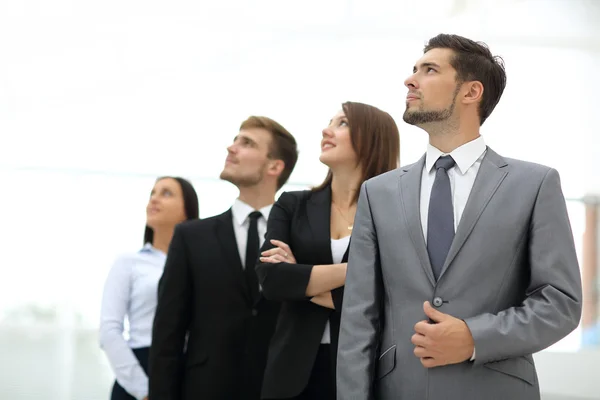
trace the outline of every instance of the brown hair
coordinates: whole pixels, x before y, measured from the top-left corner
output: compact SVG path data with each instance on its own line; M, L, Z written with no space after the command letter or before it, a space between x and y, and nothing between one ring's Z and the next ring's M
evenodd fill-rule
M264 129L271 133L272 137L272 141L269 151L268 157L272 159L281 159L284 163L285 167L278 179L277 188L280 189L288 180L296 164L298 157L297 143L293 135L286 130L281 124L267 117L261 116L251 116L240 125L240 130L258 128Z
M357 154L358 164L362 166L363 173L361 183L371 178L394 169L398 167L400 151L400 141L398 128L394 120L388 113L370 105L354 102L345 102L342 107L348 121L351 143L353 148ZM330 169L323 183L312 190L316 191L321 190L331 184L333 176ZM355 203L358 199L359 192L357 191L353 200Z
M424 53L436 48L450 49L455 53L450 62L457 74L456 78L458 83L461 84L466 81L478 81L482 83L484 90L479 106L480 126L484 123L500 100L506 85L506 75L504 63L501 57L493 56L487 45L482 42L477 42L457 35L443 34L439 34L428 41L424 48Z

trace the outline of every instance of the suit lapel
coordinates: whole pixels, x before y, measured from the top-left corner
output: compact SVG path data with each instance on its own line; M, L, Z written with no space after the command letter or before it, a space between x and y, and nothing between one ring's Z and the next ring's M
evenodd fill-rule
M346 263L348 262L349 254L350 245L351 241L351 237L350 237L347 248L342 258L342 263Z
M225 262L225 266L240 289L250 300L250 294L244 276L240 257L233 226L233 215L231 209L217 217L217 223L215 229L221 248Z
M469 236L482 213L489 202L508 173L508 169L504 168L507 164L504 159L488 147L487 152L483 159L478 173L461 218L458 225L456 233L440 275L441 278L460 250Z
M330 227L331 211L331 187L328 186L322 190L312 193L310 198L307 203L307 211L310 228L312 232L315 246L315 251L319 259L323 259L323 264L332 264L333 260L330 243L331 239Z
M423 234L423 230L420 215L420 198L422 174L425 162L425 154L419 161L412 165L409 169L405 169L399 180L399 185L400 197L402 201L404 215L406 219L410 236L419 258L421 262L421 266L426 274L432 286L435 286L435 280L430 262L425 240Z

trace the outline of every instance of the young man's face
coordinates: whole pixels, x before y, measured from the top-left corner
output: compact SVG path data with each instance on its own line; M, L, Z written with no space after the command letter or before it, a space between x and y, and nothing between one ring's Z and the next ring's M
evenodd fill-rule
M234 139L234 142L227 148L228 154L220 178L230 182L239 187L244 187L253 186L261 183L269 166L272 161L269 157L270 148L272 140L272 136L270 132L261 128L241 129L239 133Z
M454 112L458 92L460 88L456 80L456 71L449 62L453 56L452 50L436 48L427 52L418 60L413 70L413 74L405 80L405 86L409 89L406 100L406 109L403 116L404 121L413 125L419 125L431 122L443 121L449 118Z

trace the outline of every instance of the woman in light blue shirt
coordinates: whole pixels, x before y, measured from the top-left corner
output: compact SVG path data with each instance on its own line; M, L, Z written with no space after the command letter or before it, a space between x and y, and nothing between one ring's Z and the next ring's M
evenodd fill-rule
M186 220L197 219L199 214L198 197L193 187L187 180L177 177L162 177L156 181L147 206L147 219L144 238L144 246L140 251L117 258L109 273L105 284L102 301L100 329L100 345L107 355L111 366L116 376L116 381L112 390L111 400L147 400L148 392L147 367L153 320L157 303L157 286L163 270L169 245L176 225ZM129 340L123 338L125 317L129 323Z

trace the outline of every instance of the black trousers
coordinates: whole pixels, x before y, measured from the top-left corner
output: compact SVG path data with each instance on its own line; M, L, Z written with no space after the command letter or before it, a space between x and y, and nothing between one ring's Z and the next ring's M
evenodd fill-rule
M330 344L321 344L307 385L300 395L284 400L336 400L335 377L335 362L337 361L332 359L331 348Z
M148 366L149 350L149 346L144 348L132 349L133 352L143 369L148 375ZM111 400L137 400L127 392L115 381L112 390L111 396Z

